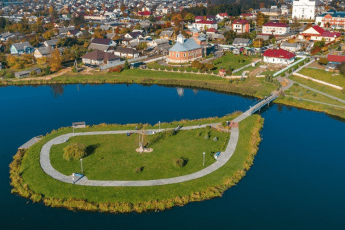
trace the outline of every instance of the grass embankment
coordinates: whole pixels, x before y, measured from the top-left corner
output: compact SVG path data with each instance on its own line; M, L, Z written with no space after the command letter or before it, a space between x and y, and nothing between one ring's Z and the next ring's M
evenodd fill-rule
M250 78L243 81L235 80L237 81L231 81L216 76L206 75L200 75L188 73L175 73L160 71L143 70L137 69L130 70L127 70L120 73L100 73L96 75L83 75L70 73L55 78L51 80L45 80L41 79L24 81L25 79L17 81L0 81L0 86L15 85L37 85L60 84L103 84L107 83L114 84L153 84L169 86L174 86L189 87L219 91L220 92L233 93L261 98L270 94L276 87L274 84L265 82L263 79Z
M324 85L302 78L296 76L290 75L289 78L294 81L310 87L320 91L328 94L339 98L345 100L345 90L342 91L340 90L335 89L329 86Z
M344 106L345 108L345 104L343 103L318 93L316 93L307 89L297 85L294 85L286 91L285 92L286 96L287 95L293 96L298 98L312 100L320 102L327 103L334 105Z
M176 206L182 206L190 202L199 201L221 196L223 192L240 181L252 164L260 142L260 137L259 132L263 126L263 120L259 115L254 115L239 123L240 131L239 141L235 152L231 159L222 167L214 172L204 177L183 183L162 186L142 187L98 187L80 186L63 183L52 178L43 172L40 166L39 160L40 150L43 145L48 141L59 135L70 132L70 129L63 128L48 135L25 152L19 152L14 156L14 160L10 166L11 185L14 187L13 192L37 202L42 200L47 206L58 207L62 207L72 210L82 210L121 213L131 212L133 211L140 212L154 210L162 210Z
M306 76L319 80L332 84L345 88L345 76L341 75L342 74L336 73L328 72L324 70L308 68L305 68L298 72L299 73Z
M240 68L251 63L253 59L253 57L252 56L236 55L235 55L230 52L215 60L213 62L218 72L220 68L229 69L233 69L235 70Z
M205 152L205 168L215 162L213 156L216 152L225 150L230 133L218 131L210 128L207 128L184 131L180 131L175 134L171 131L145 136L144 141L144 145L154 150L150 153L137 154L136 149L138 146L138 134L134 134L129 137L124 134L116 135L80 136L71 138L68 142L58 145L52 146L50 155L52 166L58 171L66 175L72 175L72 173L80 171L80 161L68 161L63 158L64 148L72 143L85 144L87 155L83 160L84 174L89 180L149 180L176 177L193 173L203 169L202 160L202 153ZM183 166L179 168L176 164L177 159L183 159ZM219 138L215 142L213 138ZM140 168L140 172L135 171ZM208 139L204 139L207 135Z

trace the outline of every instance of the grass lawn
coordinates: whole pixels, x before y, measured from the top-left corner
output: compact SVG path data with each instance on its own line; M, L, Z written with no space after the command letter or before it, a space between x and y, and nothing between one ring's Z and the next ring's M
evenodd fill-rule
M222 68L229 69L233 68L235 70L251 63L253 59L253 57L249 56L239 55L235 55L231 53L228 53L223 56L213 61L218 70L222 67Z
M216 171L204 177L183 183L162 186L142 187L101 187L81 186L63 183L52 178L43 172L40 166L39 159L40 151L43 145L48 141L59 135L70 132L70 129L63 129L53 132L31 147L25 154L20 167L20 175L22 176L24 184L28 184L29 188L36 193L44 195L44 198L58 198L62 199L81 198L93 202L128 202L135 203L143 201L147 201L169 199L173 199L179 196L186 196L199 191L203 191L207 189L211 186L217 186L226 182L228 178L238 171L244 169L244 164L247 160L249 155L253 152L252 139L252 135L254 128L261 127L262 120L258 115L254 115L239 123L240 131L239 141L235 152L231 159L222 167ZM99 154L111 154L106 152L106 148L101 152L101 148L97 149L92 157L97 158ZM133 166L138 167L133 164L126 173L131 177L137 177L133 172ZM211 140L207 142L211 145L208 151L213 149L212 145L216 145L222 142L214 143ZM159 154L159 145L158 144L151 154ZM181 135L190 135L194 138L196 137L195 133L189 133L183 134L181 131ZM189 170L196 170L200 166L195 165ZM193 165L194 157L188 155L191 159L191 165ZM175 169L165 169L173 174ZM200 163L202 162L202 154L199 159ZM196 140L204 143L204 139ZM171 161L169 155L167 162ZM90 143L97 143L92 141L90 138ZM147 157L153 157L148 154ZM128 158L129 162L133 160ZM179 135L174 138L179 138ZM179 146L174 147L179 149ZM187 146L182 147L187 149ZM146 158L146 155L141 156ZM155 176L160 177L160 175Z
M305 68L300 71L299 72L299 73L304 75L310 77L320 80L345 88L345 76L339 73L340 74L328 72L324 70L315 69L309 68Z
M320 91L328 94L339 98L345 100L345 93L344 93L341 91L328 86L324 85L302 78L295 76L291 75L288 77L292 80L305 85L313 88Z
M146 180L176 177L192 173L203 169L202 160L202 153L206 152L205 168L215 162L213 156L215 152L225 150L226 144L228 140L229 133L221 132L209 128L185 131L179 131L176 135L163 137L156 142L151 144L154 139L164 136L160 133L144 137L146 141L153 150L153 152L140 154L135 151L138 146L138 135L134 134L129 137L125 135L111 135L81 136L75 137L66 143L58 145L54 145L51 150L51 161L54 168L65 175L70 175L75 172L80 172L80 162L74 160L68 161L63 158L63 148L72 143L80 143L85 144L88 154L83 160L84 174L91 180ZM185 158L185 166L180 168L175 165L176 159ZM134 171L138 168L143 168L143 172L138 173ZM208 133L210 137L208 140L203 139ZM218 141L213 141L213 137L219 137Z
M242 76L242 73L246 71L250 71L246 74L247 76L251 73L250 72L258 68L258 66L252 67L254 66L249 66L249 67L242 69L242 70L232 74L232 75L237 76Z
M332 104L334 105L345 106L345 104L341 102L335 100L320 94L314 92L299 86L294 85L286 91L284 92L288 95L289 95L303 99L307 99L321 102L326 103Z

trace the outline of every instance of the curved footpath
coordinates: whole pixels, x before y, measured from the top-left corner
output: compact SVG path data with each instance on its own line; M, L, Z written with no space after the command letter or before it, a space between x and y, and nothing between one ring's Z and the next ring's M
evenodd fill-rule
M123 181L109 181L93 180L89 180L85 176L75 183L79 185L90 186L107 186L111 187L122 186L146 186L163 185L179 183L199 178L207 175L213 172L223 166L231 157L233 155L237 145L239 136L239 128L232 128L229 142L226 149L220 156L216 162L204 169L194 173L182 176L171 178L152 180ZM59 136L51 140L44 145L41 150L40 157L40 163L43 171L55 179L67 183L73 184L72 176L67 176L59 172L52 167L50 160L50 150L53 145L64 143L66 139L68 139L74 135L70 133L63 135ZM120 131L103 131L95 132L75 133L74 136L91 135L125 134L128 132L137 132L133 130L122 130ZM219 125L218 123L216 124L211 124L196 126L183 127L181 130L187 130L203 128L210 125L212 126ZM245 113L233 121L239 122L251 115ZM153 131L160 132L164 130L147 130L149 131Z

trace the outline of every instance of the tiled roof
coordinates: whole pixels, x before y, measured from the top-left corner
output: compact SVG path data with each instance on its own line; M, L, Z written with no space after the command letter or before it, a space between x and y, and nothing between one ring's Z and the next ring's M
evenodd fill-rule
M89 53L88 53L81 57L82 59L99 60L107 60L107 61L111 60L115 60L120 59L119 57L113 54L104 52L99 50L95 50Z
M288 25L284 23L270 22L267 23L262 26L269 27L288 27Z
M214 21L207 21L203 20L201 21L195 22L195 24L216 24L216 22Z
M328 55L328 61L331 62L337 62L342 63L340 62L345 62L345 56L335 55Z
M238 20L240 19L236 20L232 23L235 24L243 24L241 25L245 24L249 24L250 23L246 20L244 19Z
M197 44L195 40L192 38L185 40L183 44L179 42L175 42L177 43L168 51L177 52L184 52L193 50L202 48L201 47L201 46Z
M269 49L267 50L263 53L263 56L269 57L282 58L286 59L290 59L296 56L292 53L288 51L281 49Z
M94 38L91 43L99 44L104 45L110 45L111 41L111 39L98 38Z

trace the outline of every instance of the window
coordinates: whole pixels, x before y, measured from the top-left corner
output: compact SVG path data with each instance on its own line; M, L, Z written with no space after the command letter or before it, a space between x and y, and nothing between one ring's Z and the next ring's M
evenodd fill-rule
M177 59L179 56L179 54L176 54Z
M186 57L186 53L184 53L184 57Z

